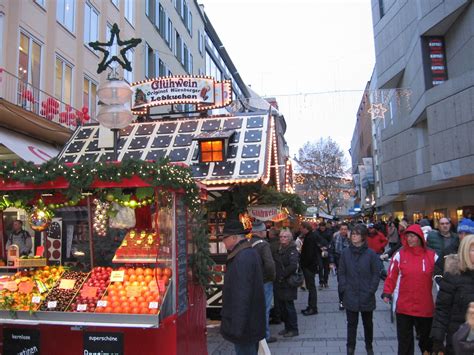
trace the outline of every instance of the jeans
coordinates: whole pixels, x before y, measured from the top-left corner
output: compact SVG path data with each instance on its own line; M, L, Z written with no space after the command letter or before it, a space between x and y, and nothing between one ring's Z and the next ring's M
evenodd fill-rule
M272 282L271 282L264 283L264 285L265 303L266 307L266 329L265 338L268 339L270 338L269 317L271 307L273 298L273 284Z
M327 285L328 283L329 273L330 269L329 264L329 258L322 258L322 256L319 260L319 284L322 285Z
M281 313L282 320L283 320L285 325L285 329L288 331L298 331L297 316L295 307L294 302L293 300L284 300L278 299L277 302L279 306Z
M234 347L236 352L236 355L257 355L258 353L258 342L256 343L250 343L240 344L234 343Z
M359 316L359 312L355 312L346 310L347 320L347 348L355 349L356 345L356 339L357 331ZM373 312L371 311L369 312L361 312L364 330L364 337L365 341L366 349L372 349L373 337Z
M314 310L317 310L317 292L315 284L315 273L308 269L303 267L302 269L305 281L306 287L308 291L308 308L310 308Z
M339 283L339 273L338 275L339 269L339 258L338 256L335 260L336 270L336 275L338 283ZM338 292L339 302L341 303L343 300L343 294L340 290L339 292L339 286L338 288Z
M419 337L418 345L422 353L426 352L431 353L432 347L432 341L430 337L430 334L432 322L432 318L417 317L396 313L397 328L398 350L398 355L414 355L414 341L413 328L414 326Z

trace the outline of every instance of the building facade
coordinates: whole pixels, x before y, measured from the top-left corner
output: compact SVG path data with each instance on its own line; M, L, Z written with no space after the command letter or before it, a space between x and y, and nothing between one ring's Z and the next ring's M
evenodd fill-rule
M373 24L376 56L375 93L371 98L378 111L371 111L379 142L379 162L382 182L377 197L377 207L383 212L394 212L401 209L409 219L416 219L426 214L437 222L443 215L458 220L469 212L474 204L474 108L474 5L472 1L453 0L445 1L404 1L372 0Z

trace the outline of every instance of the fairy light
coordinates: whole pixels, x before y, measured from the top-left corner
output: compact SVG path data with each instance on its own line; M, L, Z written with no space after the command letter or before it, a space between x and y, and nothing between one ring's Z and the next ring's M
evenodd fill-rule
M277 191L281 191L280 184L280 173L278 157L278 149L277 142L276 131L274 123L274 117L270 117L272 123L271 127L272 141L272 147L274 163L274 166L276 178L276 183Z

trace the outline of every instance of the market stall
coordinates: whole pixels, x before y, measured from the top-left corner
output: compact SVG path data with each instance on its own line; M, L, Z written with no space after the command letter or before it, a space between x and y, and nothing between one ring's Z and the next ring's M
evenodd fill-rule
M87 354L97 353L134 354L162 353L167 354L206 354L205 317L205 297L202 287L196 284L189 260L193 251L191 210L198 206L199 190L187 168L165 162L130 161L120 163L103 163L61 164L54 160L38 167L28 163L4 164L0 169L0 209L17 208L26 210L28 215L27 223L40 235L40 242L34 245L33 255L20 257L14 246L9 248L6 266L0 267L0 353Z

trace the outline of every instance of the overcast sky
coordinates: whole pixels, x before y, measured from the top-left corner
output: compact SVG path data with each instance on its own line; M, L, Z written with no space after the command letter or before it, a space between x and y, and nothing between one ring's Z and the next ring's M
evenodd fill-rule
M372 22L370 0L198 0L204 7L207 14L245 83L250 84L253 90L263 96L275 96L288 125L286 136L292 157L305 142L329 136L336 140L348 155L356 114L364 88L373 70L374 58ZM333 93L344 90L355 90L347 93Z

